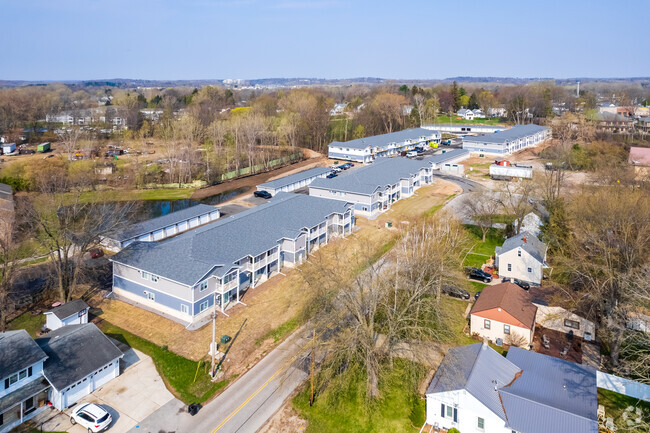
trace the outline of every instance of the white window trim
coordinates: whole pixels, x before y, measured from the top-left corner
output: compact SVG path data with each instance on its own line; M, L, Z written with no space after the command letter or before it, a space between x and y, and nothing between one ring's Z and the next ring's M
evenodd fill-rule
M209 301L207 300L203 302L202 302L199 307L200 311L201 313L209 308Z

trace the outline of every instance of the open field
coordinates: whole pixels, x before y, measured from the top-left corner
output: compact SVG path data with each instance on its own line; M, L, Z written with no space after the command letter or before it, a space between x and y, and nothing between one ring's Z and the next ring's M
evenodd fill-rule
M488 118L482 119L478 118L471 120L467 120L459 116L454 115L451 119L448 115L437 116L435 123L433 124L448 124L452 123L461 124L471 124L494 125L506 125L500 118Z
M220 314L216 323L218 337L225 334L235 337L224 365L225 379L241 374L260 359L276 344L304 322L303 311L312 299L300 268L285 271L286 275L278 274L257 288L251 289L242 300L248 306L238 305L227 311L229 317ZM206 359L212 332L211 326L207 325L196 331L187 331L183 325L120 301L96 297L91 304L98 306L97 313L98 319L107 322L157 346L167 346L170 351L190 360L196 361ZM352 261L357 250L375 251L378 258L391 247L399 232L395 227L388 229L376 221L357 219L358 230L346 239L340 239L316 251L311 261ZM430 209L443 203L449 194L456 190L456 186L443 180L433 185L421 188L416 196L400 201L394 205L393 211L402 221L413 221ZM342 267L342 272L356 273L362 270L354 267Z

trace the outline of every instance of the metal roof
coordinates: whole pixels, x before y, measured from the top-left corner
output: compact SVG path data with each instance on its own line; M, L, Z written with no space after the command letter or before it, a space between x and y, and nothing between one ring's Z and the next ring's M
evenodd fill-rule
M328 173L332 172L332 169L327 167L317 167L303 171L264 183L257 186L258 188L271 189L276 189L296 183L298 183L307 179L318 176Z
M224 275L233 267L235 262L243 258L260 254L276 246L281 238L296 239L304 229L308 229L324 221L326 216L336 213L345 213L350 205L342 201L325 199L306 195L280 192L267 203L215 221L198 228L158 242L135 242L109 259L112 261L141 269L186 285L194 285L211 272L219 276Z
M468 345L451 348L443 360L425 394L431 394L464 389L501 418L505 421L505 415L499 397L498 389L512 382L516 375L521 369L482 342Z
M0 378L4 378L12 374L20 371L39 361L44 360L47 356L24 329L9 331L0 333Z
M516 125L512 128L496 132L492 134L477 136L471 136L463 137L463 142L479 142L481 143L486 142L491 143L504 144L507 142L517 140L537 133L549 129L548 127L541 126L533 124L527 124L525 125Z
M123 354L108 337L104 334L92 323L87 324L69 325L50 332L43 337L36 340L38 344L49 357L44 365L44 374L46 378L58 391L83 379L93 372L107 364L123 356Z
M332 142L329 146L343 147L359 149L364 149L367 147L383 147L393 143L402 143L408 140L414 140L418 142L432 139L439 136L438 131L421 128L413 128L395 132L389 133L341 142L336 141Z
M543 264L545 263L545 258L548 246L531 233L523 231L519 234L506 239L502 246L495 248L495 254L502 254L517 248L521 248L529 253L538 261Z
M81 299L76 299L60 306L54 308L46 313L47 314L51 313L61 320L63 320L84 310L90 308L86 302Z
M383 189L390 185L394 185L402 179L407 179L413 176L425 167L431 167L431 162L425 159L421 160L414 160L406 158L396 157L391 158L379 158L370 164L351 171L345 172L332 179L316 179L309 185L311 187L369 195L373 194L378 189Z
M576 432L593 433L598 432L597 413L597 383L596 370L591 367L511 346L506 359L522 370L521 376L510 385L500 389L501 395L510 427L515 430L530 433L543 433L551 431L561 433L572 433Z
M216 207L203 204L198 204L188 208L174 212L139 223L128 226L123 230L106 236L119 241L124 241L182 222L192 218L199 217L219 210Z

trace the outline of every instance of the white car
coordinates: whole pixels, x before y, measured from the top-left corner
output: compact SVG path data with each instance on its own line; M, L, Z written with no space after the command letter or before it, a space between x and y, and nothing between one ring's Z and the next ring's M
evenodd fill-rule
M417 151L410 151L405 155L408 157L417 157L418 155Z
M100 432L107 429L110 425L112 421L111 415L105 410L96 404L86 403L75 409L71 414L70 421L73 425L78 424L88 430L88 433L93 433Z

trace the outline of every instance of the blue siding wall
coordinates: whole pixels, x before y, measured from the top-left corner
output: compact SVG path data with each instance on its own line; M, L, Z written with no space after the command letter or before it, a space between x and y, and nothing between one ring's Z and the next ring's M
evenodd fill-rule
M363 158L360 156L355 155L355 156L350 155L343 153L338 152L334 152L328 151L328 156L333 159L346 159L356 161L363 161Z
M114 275L113 278L113 286L139 296L143 298L143 300L147 299L143 292L145 291L150 292L155 294L155 303L160 304L166 307L172 308L181 312L181 303L191 307L191 301L184 301L178 298L170 296L167 294L143 285L121 278L120 276Z
M294 254L291 252L281 252L281 257L283 257L285 262L292 263L294 263Z
M206 301L208 301L208 309L214 305L214 295L215 294L211 293L201 299L195 302L193 306L193 315L198 315L200 312L200 304Z

